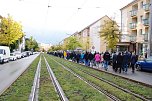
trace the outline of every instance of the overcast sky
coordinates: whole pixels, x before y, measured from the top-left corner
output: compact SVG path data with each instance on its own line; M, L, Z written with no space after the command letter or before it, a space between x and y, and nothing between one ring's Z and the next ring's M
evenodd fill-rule
M10 14L16 21L20 21L22 23L24 32L26 33L26 37L32 36L39 42L47 43L56 44L66 37L70 36L69 35L74 33L74 32L82 30L82 29L100 18L105 15L115 18L119 25L120 23L120 11L119 9L131 2L132 0L0 0L0 15L7 17L7 14Z

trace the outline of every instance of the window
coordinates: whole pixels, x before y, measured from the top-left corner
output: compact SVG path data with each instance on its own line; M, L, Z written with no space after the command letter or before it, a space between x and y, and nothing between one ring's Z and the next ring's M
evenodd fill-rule
M3 54L3 49L0 49L0 54Z
M144 21L143 20L143 16L141 14L140 18L140 22Z
M143 8L143 0L140 4L140 8Z

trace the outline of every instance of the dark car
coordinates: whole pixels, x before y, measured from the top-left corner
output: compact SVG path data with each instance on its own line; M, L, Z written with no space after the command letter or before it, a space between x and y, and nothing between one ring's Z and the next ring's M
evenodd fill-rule
M138 69L136 70L141 70L152 71L152 57L149 57L149 58L136 62L135 67Z

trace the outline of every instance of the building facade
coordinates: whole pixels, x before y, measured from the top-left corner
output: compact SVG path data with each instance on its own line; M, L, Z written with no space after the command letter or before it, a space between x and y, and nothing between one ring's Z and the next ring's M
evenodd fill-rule
M129 43L126 45L125 44L123 48L125 48L129 51L136 52L136 54L143 55L146 53L152 53L151 50L151 43L152 45L151 38L151 11L150 7L151 9L150 3L151 5L152 0L135 0L133 1L124 7L120 9L121 11L121 34L122 32L121 42L125 43Z
M39 43L38 46L40 47L40 51L44 51L42 50L48 51L51 47L53 45L44 43Z
M91 45L90 43L90 49L91 51L104 52L107 50L107 45L104 39L100 37L100 33L102 29L102 27L105 23L105 21L112 20L107 16L105 16L101 18L92 24L90 26L90 33L89 31L90 35L90 41Z
M102 27L105 23L105 21L109 20L107 21L112 20L106 15L89 25L80 31L73 34L70 36L74 36L77 37L82 46L82 49L88 51L93 52L97 51L95 52L105 52L107 49L107 45L104 39L100 37L100 33L102 29ZM63 44L63 46L65 42L66 44L66 39L68 38L65 38Z

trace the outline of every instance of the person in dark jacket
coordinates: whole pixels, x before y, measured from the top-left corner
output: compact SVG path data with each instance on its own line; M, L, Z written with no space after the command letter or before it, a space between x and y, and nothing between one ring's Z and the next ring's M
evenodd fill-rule
M76 62L79 63L80 61L80 55L79 51L76 55Z
M84 55L84 59L86 67L87 66L89 66L88 57L88 53L87 51Z
M116 70L117 64L117 60L116 62L117 58L116 52L115 51L112 57L112 65L113 63L112 67L113 65L113 70L116 71L115 68Z
M109 62L110 60L110 53L107 51L106 51L103 56L104 62L104 67L107 72Z
M90 51L88 55L89 66L92 67L93 67L93 62L94 56Z
M122 65L123 59L123 55L122 57L121 53L118 53L116 61L117 61L117 66L115 70L116 73L119 67L119 73L121 73Z
M131 57L131 62L130 60L131 63L132 73L134 73L135 67L134 66L136 62L136 55L133 53Z
M126 74L128 70L129 58L130 60L129 56L130 57L128 52L125 52L123 56L123 70Z

